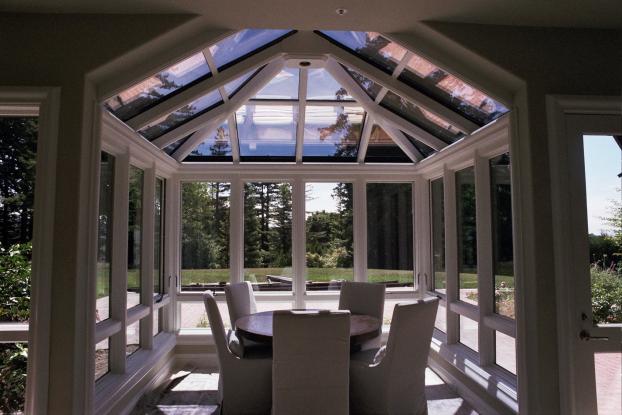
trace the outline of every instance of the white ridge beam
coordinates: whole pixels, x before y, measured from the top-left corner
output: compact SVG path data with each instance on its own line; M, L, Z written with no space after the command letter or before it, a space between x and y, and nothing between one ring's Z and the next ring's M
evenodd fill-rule
M254 77L227 102L211 111L200 116L163 135L160 139L164 139L160 145L168 140L173 139L173 142L185 136L193 131L197 131L172 155L176 160L181 161L197 146L203 141L206 136L213 134L216 129L241 106L254 96L278 74L283 69L285 62L284 58L279 58L270 63L258 74ZM168 138L164 137L170 134Z
M364 163L372 129L375 122L373 115L371 113L367 113L367 115L364 126L362 131L361 136L357 158L357 163Z
M448 145L438 138L394 113L374 102L360 86L338 62L333 59L329 59L326 65L326 69L350 94L355 99L364 107L366 111L374 115L375 120L383 125L388 124L400 130L404 131L434 149L440 150Z

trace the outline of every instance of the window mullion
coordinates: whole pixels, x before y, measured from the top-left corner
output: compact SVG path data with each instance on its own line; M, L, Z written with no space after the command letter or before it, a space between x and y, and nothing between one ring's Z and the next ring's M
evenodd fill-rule
M298 177L294 180L293 187L292 216L292 265L294 277L293 279L294 303L294 308L304 308L305 304L306 284L305 285L306 259L306 243L305 220L305 183L302 178Z
M145 170L143 186L143 224L141 260L141 304L150 308L150 314L153 313L154 279L154 264L155 210L155 171L152 167ZM153 345L153 318L146 318L140 326L140 346L146 349L151 349Z
M414 213L413 217L414 221L413 244L414 250L413 255L415 267L416 282L419 284L417 288L420 296L423 297L428 290L428 281L431 274L430 266L431 262L430 255L431 245L430 241L431 237L429 222L430 214L430 205L429 182L419 175L413 184L413 198L412 205L414 208Z
M243 282L244 268L244 183L236 177L231 179L230 202L230 279L231 283Z
M353 206L354 211L353 220L353 229L354 275L354 281L364 282L368 280L367 271L367 211L366 188L366 181L362 178L357 178L353 185L353 191L354 195Z
M165 313L165 319L164 330L169 331L179 330L180 324L179 314L176 307L178 292L177 282L178 282L181 268L180 264L181 258L181 196L180 181L178 177L173 177L167 181L167 193L168 197L165 200L165 211L164 209L166 231L165 232L165 264L167 272L165 276L168 292L171 297L171 301L168 307L168 313Z
M455 180L455 173L449 169L445 169L444 174L444 181L445 233L446 237L445 242L446 264L446 293L447 305L446 309L447 313L446 319L447 329L447 344L453 344L459 342L459 315L450 310L450 303L458 301L458 243L456 197Z

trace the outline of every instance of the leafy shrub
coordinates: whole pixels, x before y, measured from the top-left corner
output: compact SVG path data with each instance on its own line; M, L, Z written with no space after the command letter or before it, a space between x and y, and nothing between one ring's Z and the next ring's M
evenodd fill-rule
M592 265L591 270L592 294L592 310L594 323L622 323L622 269L616 269L612 268L604 269L597 265Z
M32 248L31 243L12 245L8 251L4 249L0 248L0 321L27 321L29 318L30 302L31 265L30 261Z
M11 413L23 411L27 371L28 348L25 344L17 344L0 344L0 413Z

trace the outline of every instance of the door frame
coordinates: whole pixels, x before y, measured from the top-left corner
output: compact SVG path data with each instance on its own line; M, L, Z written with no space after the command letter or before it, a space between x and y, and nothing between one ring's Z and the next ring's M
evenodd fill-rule
M591 388L585 388L586 380L585 373L594 373L593 353L599 345L601 350L606 342L591 342L579 340L579 332L585 328L593 337L609 332L618 338L622 328L592 328L591 309L583 310L579 306L589 304L589 289L586 284L589 271L587 231L586 198L584 185L585 181L582 138L584 134L622 134L622 97L547 96L547 111L549 131L549 156L551 180L551 198L553 213L555 276L558 335L558 347L561 413L572 414L594 413L596 409L595 385ZM589 317L582 320L582 313Z

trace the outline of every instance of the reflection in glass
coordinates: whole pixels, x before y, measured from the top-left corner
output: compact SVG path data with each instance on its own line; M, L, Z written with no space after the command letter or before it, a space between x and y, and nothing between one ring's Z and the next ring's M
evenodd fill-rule
M513 244L512 210L510 158L509 153L490 159L491 197L493 241L493 260L495 299L495 312L511 318L515 318L514 307L514 293Z
M353 183L306 183L305 192L306 203L305 208L306 248L306 279L318 284L307 285L307 290L318 289L339 289L339 281L346 280L353 281Z
M127 258L128 262L127 273L127 307L128 309L140 303L141 281L141 263L142 241L142 231L143 227L142 218L144 171L130 165L129 174L129 198L128 221L128 253Z
M444 306L439 303L439 304L435 321L435 328L445 333L446 333L447 329L446 320L447 315L446 314L446 310L445 306Z
M154 281L154 294L156 295L164 293L163 274L163 243L164 215L163 215L165 191L164 179L156 178L155 185L154 214L154 270L153 275Z
M444 186L443 179L439 178L430 182L431 204L432 245L433 279L432 284L430 288L435 291L446 294L446 274L445 251L444 205Z
M436 153L436 151L422 142L418 140L406 133L402 132L419 152L423 155L424 159Z
M308 70L307 93L306 100L354 100L341 85L323 68L314 68Z
M141 347L140 336L140 327L142 323L142 319L126 327L126 358L134 353Z
M260 285L261 289L281 290L292 291L292 185L287 183L254 182L245 184L244 189L244 280Z
M268 46L280 40L291 32L290 30L268 30L246 29L238 32L222 40L209 48L209 50L213 57L213 60L219 71L232 65L236 62L257 52L263 48Z
M411 163L412 161L401 149L386 132L386 131L376 124L374 124L371 131L364 163Z
M108 373L110 369L109 354L109 337L100 342L95 345L95 380L98 380Z
M374 100L376 99L382 88L381 86L358 72L346 67L344 67L361 88Z
M475 193L474 170L473 166L455 173L458 223L458 260L460 300L477 305L478 300L477 279L477 246L476 223L476 208Z
M118 118L125 121L135 116L141 112L161 101L168 95L175 91L210 75L210 71L204 57L203 53L200 52L135 85L106 101L105 106Z
M241 88L243 86L259 71L257 70L252 70L224 85L225 92L229 98L232 98Z
M512 373L516 375L516 342L514 338L495 330L495 363Z
M182 206L181 219L181 241L182 245L181 250L182 259L181 270L181 289L186 290L194 286L216 289L219 283L224 283L230 280L229 260L230 183L214 182L183 182L181 188L181 202Z
M138 131L144 137L150 141L177 127L182 124L208 111L223 102L219 91L215 90L168 115L160 118L149 125Z
M434 114L412 103L389 91L379 104L388 109L396 114L418 126L433 135L448 143L454 143L465 135L453 126Z
M276 106L268 105L248 104L241 107L236 113L236 117L240 147L241 161L282 160L295 160L295 155L297 116L298 106L288 105Z
M478 322L472 320L467 317L460 315L459 322L459 342L477 352L478 350Z
M190 153L184 160L184 162L201 161L232 161L232 152L229 125L227 121L220 126L192 151Z
M412 183L367 183L367 243L368 275L369 281L390 283L395 286L413 286L414 276L413 237Z
M375 32L345 31L322 31L321 34L331 39L339 45L350 51L388 73L391 74L406 54L406 49Z
M172 156L193 134L191 134L165 147L163 150L165 152L169 155Z
M253 99L287 100L294 100L298 99L299 79L299 68L285 68L273 78L257 93Z
M324 159L330 161L337 157L355 162L365 113L361 107L317 106L307 105L306 109L305 120L303 152L303 160Z
M110 307L111 267L112 243L112 228L113 212L115 157L105 152L101 152L100 163L99 194L98 234L97 268L96 301L96 322L104 321L110 317L109 311Z

